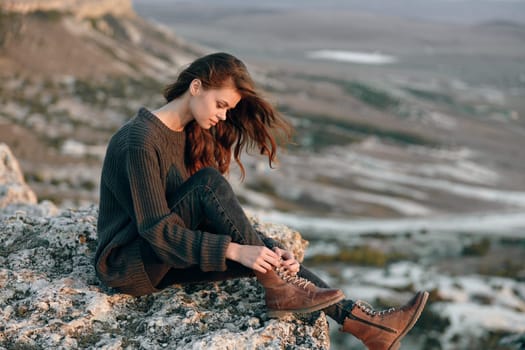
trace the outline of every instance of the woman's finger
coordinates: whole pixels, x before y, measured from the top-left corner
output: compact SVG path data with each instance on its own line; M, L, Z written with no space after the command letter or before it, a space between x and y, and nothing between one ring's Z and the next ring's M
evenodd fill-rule
M295 264L296 264L298 263L294 260L285 260L281 262L281 265L287 267L291 266Z
M282 250L278 247L274 247L273 250L279 257L280 258L281 258L284 252L283 250Z
M265 256L264 257L263 259L270 264L275 267L279 267L281 265L280 263L280 259L273 254L269 254Z
M255 265L252 268L252 269L262 273L266 273L268 271L261 266L257 264L253 264Z
M259 267L259 269L263 270L264 273L272 269L272 265L269 263L265 257L260 256L260 257L255 260L254 265L258 267Z
M263 261L259 263L260 266L267 271L270 270L274 269L273 268L271 264L265 261Z
M279 255L283 260L294 260L294 258L293 254L286 250L281 249L277 247L274 248L274 249Z
M273 250L268 249L269 252L274 259L278 261L281 259L281 254L277 252L271 251Z

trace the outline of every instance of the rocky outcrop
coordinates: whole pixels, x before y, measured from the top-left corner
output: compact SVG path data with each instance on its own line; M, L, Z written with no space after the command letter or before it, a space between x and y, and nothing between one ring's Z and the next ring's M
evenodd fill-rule
M328 323L323 313L316 313L302 317L290 316L284 319L269 319L265 310L263 290L254 278L237 279L223 282L173 286L153 295L137 297L120 294L101 285L95 276L92 260L96 244L96 224L98 212L96 206L65 210L55 215L38 215L30 212L36 200L32 199L20 204L17 211L0 211L0 349L178 349L325 349L329 348ZM285 227L261 223L254 219L255 228L280 241L301 260L307 243L298 233ZM10 154L9 166L2 169L12 169L15 161Z
M99 17L108 14L119 16L133 16L134 12L132 8L131 0L2 0L0 3L0 9L5 12L9 12L26 13L38 11L55 11L72 13L81 18L92 17Z
M29 186L25 183L24 178L17 160L13 155L9 148L6 144L0 143L0 209L6 207L11 204L36 204L37 200L36 195Z
M5 215L17 215L22 214L26 215L49 216L55 215L58 211L55 205L49 201L43 201L37 204L37 197L34 192L26 183L18 162L7 145L0 143L0 214Z

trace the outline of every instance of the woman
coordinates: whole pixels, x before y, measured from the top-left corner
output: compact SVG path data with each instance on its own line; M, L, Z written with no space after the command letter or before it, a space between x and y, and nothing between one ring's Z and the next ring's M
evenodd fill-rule
M340 290L330 288L316 276L297 262L292 254L271 239L260 235L252 228L230 186L221 174L228 172L232 155L244 174L240 155L245 148L257 148L269 158L270 167L276 158L277 140L289 137L291 129L267 101L260 97L244 64L230 54L216 53L199 58L189 65L165 91L166 104L153 112L143 108L111 138L102 170L96 261L97 275L105 284L122 292L137 296L155 292L172 284L220 280L237 277L255 276L265 289L265 298L269 316L279 316L285 313L322 311L344 326L342 330L358 337L371 349L397 349L401 339L414 325L427 300L427 292L417 293L411 301L401 308L377 312L359 301L346 300Z

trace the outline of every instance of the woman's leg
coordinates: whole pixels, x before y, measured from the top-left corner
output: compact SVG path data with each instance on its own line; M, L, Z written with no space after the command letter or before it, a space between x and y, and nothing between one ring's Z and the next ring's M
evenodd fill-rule
M229 183L218 171L212 168L204 168L193 175L174 192L168 196L167 200L171 210L180 216L187 228L194 230L198 229L213 233L231 236L233 242L252 245L264 245L263 241L253 228L243 211ZM141 245L141 252L146 270L153 285L162 288L177 283L202 282L220 280L238 277L254 276L253 271L237 263L231 261L227 262L228 268L225 272L204 272L197 268L181 269L173 269L161 261L147 242L143 241Z
M309 270L302 266L297 277L306 279L319 288L312 288L301 281L293 282L294 278L279 279L274 271L270 271L265 274L256 273L258 279L266 289L266 301L270 313L278 314L284 311L311 310L319 310L320 305L330 305L322 309L325 313L343 326L343 331L350 333L362 340L368 348L393 350L398 348L401 340L412 327L421 313L428 297L428 293L417 293L412 300L400 308L381 311L374 311L358 301L343 300L341 291L329 289L327 284ZM213 169L204 169L198 172L180 187L173 199L172 210L180 215L189 228L196 228L207 223L212 225L215 233L230 235L233 241L241 244L258 245L269 244L269 241L261 239L254 229L246 216L231 187L221 174ZM251 275L251 271L243 266L234 262L229 262L230 266L225 273L204 273L199 270L188 270L183 273L174 270L169 272L161 283L169 282L170 276L192 282L196 282L201 278L205 280L214 280ZM304 303L287 303L288 300L304 299Z
M182 185L177 190L168 200L171 210L180 216L188 228L192 229L205 228L211 228L210 232L231 236L233 242L248 245L266 245L270 248L277 243L269 238L259 236L246 216L229 183L219 172L211 168L206 168L197 172ZM176 283L186 283L221 280L238 277L254 276L253 271L235 262L228 262L228 269L224 272L203 272L196 268L180 270L172 269L163 272L162 276L149 271L152 281L160 288ZM326 309L327 314L342 324L342 312L347 303L343 301ZM309 280L318 287L329 288L324 282L308 270L302 267L299 275ZM151 254L146 246L143 256L150 256Z
M338 323L342 325L349 311L352 307L354 302L349 299L345 299L322 310L328 316ZM327 284L320 278L311 271L305 267L301 263L300 271L297 275L308 280L315 284L317 287L326 288L332 288Z
M180 186L171 198L167 199L172 211L176 213L181 217L188 228L195 229L206 227L213 229L212 233L231 236L233 242L245 245L264 245L263 241L252 227L230 185L226 179L216 170L212 168L204 168L196 173Z

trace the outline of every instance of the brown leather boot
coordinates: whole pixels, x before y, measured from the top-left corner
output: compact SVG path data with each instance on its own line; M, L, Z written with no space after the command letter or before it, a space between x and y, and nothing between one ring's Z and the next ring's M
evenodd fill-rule
M308 313L323 309L342 300L344 296L341 290L316 287L313 283L301 277L291 275L283 269L277 268L278 269L268 271L264 274L260 272L255 272L258 281L262 284L265 289L265 298L269 317L278 317L283 316L289 313Z
M361 301L356 301L344 321L342 331L350 333L362 341L369 350L395 350L399 349L401 340L415 324L424 308L428 298L428 292L418 292L408 303L399 308L393 308L381 311L374 311L371 306Z

